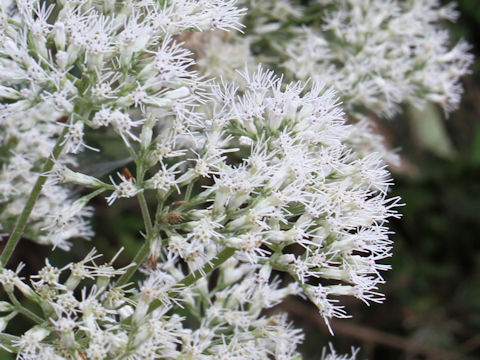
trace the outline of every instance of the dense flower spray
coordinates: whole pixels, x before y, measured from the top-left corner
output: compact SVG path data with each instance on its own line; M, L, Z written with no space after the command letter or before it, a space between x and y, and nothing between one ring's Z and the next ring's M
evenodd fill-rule
M248 25L245 34L232 33L228 36L209 36L203 48L203 58L199 63L209 73L220 75L217 64L223 63L220 69L237 66L240 57L249 62L261 61L284 70L289 78L303 80L318 78L334 87L344 100L345 109L352 118L363 118L365 111L371 111L381 117L393 117L400 109L400 104L407 102L421 107L427 100L441 105L447 114L458 107L463 89L459 79L468 72L474 57L468 52L470 46L463 40L452 46L449 33L440 24L445 21L456 21L458 14L453 3L443 7L438 0L379 1L361 0L334 1L330 0L312 0L307 7L297 5L290 0L242 1L251 11L245 20Z
M289 82L247 59L235 76L226 65L225 79L208 77L196 72L206 56L180 41L189 32L203 32L207 38L218 31L242 31L241 18L247 13L235 0L119 1L2 1L0 37L0 72L2 169L0 175L2 231L12 232L1 256L0 283L11 302L0 302L2 332L13 318L24 315L33 325L22 334L0 334L0 346L24 359L301 359L297 346L304 336L288 322L285 314L265 315L262 310L273 307L292 294L309 298L326 321L350 316L338 298L349 294L367 303L384 300L377 286L383 282L381 272L390 267L381 262L392 254L387 221L395 215L399 199L387 197L391 181L381 153L370 152L377 138L363 125L349 125L332 86L315 78L305 82ZM23 231L32 240L69 250L71 237L95 239L88 220L94 213L88 202L103 193L108 206L129 198L137 198L144 223L142 247L129 266L115 268L116 256L105 264L94 249L80 261L57 268L47 260L38 274L23 278L21 265L13 272L7 263ZM84 170L76 155L83 152L102 152L104 144L90 136L117 138L126 150L133 173L114 168L102 177ZM20 295L39 306L27 308L17 299ZM348 359L331 351L324 359ZM129 283L135 273L140 282Z

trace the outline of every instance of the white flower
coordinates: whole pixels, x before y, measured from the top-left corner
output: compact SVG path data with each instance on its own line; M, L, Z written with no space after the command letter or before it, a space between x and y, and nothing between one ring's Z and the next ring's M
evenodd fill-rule
M18 339L20 340L15 340L14 345L18 346L19 352L28 355L34 355L41 350L44 345L40 342L49 335L50 331L39 326L37 326L29 330Z
M161 169L156 173L150 179L146 180L145 185L146 188L155 189L164 194L168 192L174 186L179 194L180 191L175 178L175 174L179 172L174 170L182 164L178 163L171 167L167 169L164 163L160 161Z
M115 190L111 195L106 198L108 205L112 205L114 201L118 198L129 198L134 196L143 190L135 186L135 180L133 177L127 179L123 174L117 173L118 176L122 181L117 185L111 176L110 179L114 186Z
M102 126L104 122L105 123L112 123L114 128L119 132L122 137L126 140L125 135L136 141L141 141L135 134L131 132L132 128L143 124L144 120L140 120L134 121L131 119L130 115L117 109L109 114L109 119L103 121Z
M68 133L65 139L66 144L66 152L75 154L79 152L84 148L86 148L95 151L100 151L100 150L92 147L85 144L83 140L84 134L84 123L81 121L76 121L76 122L68 126Z
M322 355L321 360L354 360L358 357L356 356L358 353L358 349L353 349L352 347L351 354L352 355L341 355L336 352L333 347L332 344L329 344L329 348L324 348L322 352Z

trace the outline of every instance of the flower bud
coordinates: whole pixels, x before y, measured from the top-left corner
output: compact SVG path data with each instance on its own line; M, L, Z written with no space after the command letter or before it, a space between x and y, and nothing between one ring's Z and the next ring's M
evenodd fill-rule
M54 37L55 45L57 49L63 51L65 48L66 37L65 26L62 22L56 22L54 26Z
M14 310L16 308L13 305L8 302L2 301L0 301L0 312L9 312Z
M15 100L20 98L20 92L12 88L6 86L0 85L0 98L9 99Z
M3 332L7 326L9 321L18 314L16 313L18 312L12 312L12 313L6 316L2 317L0 317L0 333L4 333Z
M75 184L82 185L89 188L99 188L107 186L106 184L94 177L88 175L73 171L64 166L60 166L55 170L55 174L58 179L58 183L71 183Z
M15 287L21 291L24 296L31 300L35 302L40 302L40 297L36 294L32 288L23 282L18 278L17 277L14 281Z

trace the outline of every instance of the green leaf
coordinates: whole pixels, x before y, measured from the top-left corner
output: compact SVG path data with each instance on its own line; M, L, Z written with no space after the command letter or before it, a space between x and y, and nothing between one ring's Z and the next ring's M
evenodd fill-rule
M439 157L449 159L455 157L456 152L448 135L444 124L443 117L437 107L431 103L426 103L422 110L411 105L407 109L407 114L409 118L411 129L418 142L420 147L431 152Z

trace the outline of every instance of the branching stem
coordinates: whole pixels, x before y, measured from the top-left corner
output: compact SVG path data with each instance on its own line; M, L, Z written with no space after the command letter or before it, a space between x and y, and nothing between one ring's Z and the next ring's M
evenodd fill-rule
M12 303L15 307L17 311L27 317L34 322L40 324L44 322L44 319L43 319L28 309L23 306L14 295L13 292L7 292L8 296Z
M207 264L201 269L199 269L182 279L177 285L178 290L169 291L169 297L172 298L178 296L182 289L189 286L193 284L200 279L204 277L224 263L234 255L237 249L233 248L227 247L218 254L216 258L211 261ZM151 305L149 310L152 311L163 304L159 301L154 301Z

